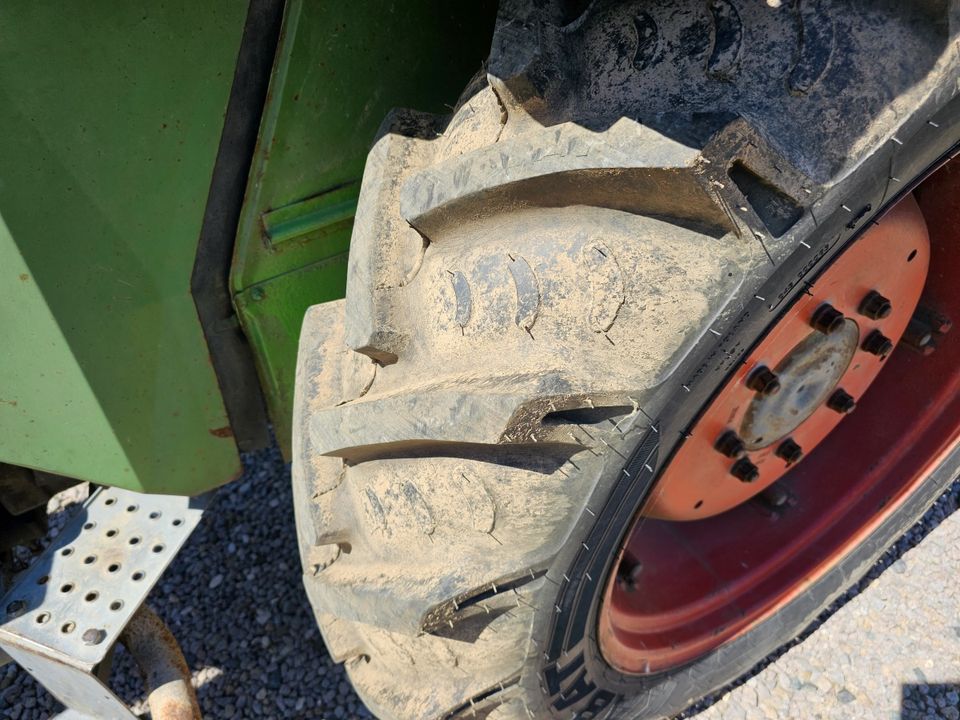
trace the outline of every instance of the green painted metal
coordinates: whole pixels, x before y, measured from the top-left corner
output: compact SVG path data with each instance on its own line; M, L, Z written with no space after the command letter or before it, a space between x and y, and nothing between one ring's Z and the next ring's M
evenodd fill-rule
M275 407L292 408L294 383L288 378L289 356L281 352L291 336L298 337L304 308L314 304L343 297L345 290L347 255L341 252L321 261L254 285L237 294L234 299L238 311L245 319L245 331L253 347L267 349L260 357L264 394L271 399ZM278 437L289 438L289 423L281 422L274 426Z
M135 490L192 494L225 482L239 470L239 463L190 292L190 275L247 7L244 1L193 2L186 0L64 3L42 0L0 3L0 83L0 327L0 460Z
M446 113L487 55L496 11L496 0L465 3L431 0L325 3L291 0L286 7L283 30L237 238L231 284L238 315L253 346L279 444L288 452L297 342L303 314L310 305L344 296L347 248L365 157L382 119L392 107L402 106Z

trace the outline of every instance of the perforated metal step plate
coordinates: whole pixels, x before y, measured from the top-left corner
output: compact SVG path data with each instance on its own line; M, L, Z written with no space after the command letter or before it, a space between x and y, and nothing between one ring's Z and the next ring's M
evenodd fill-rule
M135 717L95 674L96 667L103 661L128 622L201 519L206 499L140 494L112 488L98 488L48 548L20 578L0 602L0 648L42 684L70 710L60 718L95 718L99 720L126 720Z

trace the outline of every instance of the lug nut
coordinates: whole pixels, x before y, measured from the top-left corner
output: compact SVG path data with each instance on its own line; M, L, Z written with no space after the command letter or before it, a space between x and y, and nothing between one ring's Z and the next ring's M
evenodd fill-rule
M892 313L892 305L890 301L879 293L871 289L863 299L860 304L858 309L859 313L871 319L876 320L887 318Z
M827 402L827 407L836 412L843 414L850 414L856 407L856 402L853 397L843 390L838 388L831 396Z
M812 327L822 333L828 335L834 333L842 327L845 319L843 314L828 303L824 303L817 308L811 319L811 323Z
M764 490L759 494L759 499L773 511L784 506L789 501L789 495L786 490L775 483Z
M873 330L866 338L862 344L862 349L867 352L883 359L893 351L894 347L893 342L878 330Z
M759 469L748 458L741 458L731 467L731 474L742 482L751 483L759 479Z
M775 453L776 456L786 461L787 466L792 465L800 460L803 455L803 451L800 445L795 442L792 438L788 438L780 444Z
M932 336L933 332L929 325L915 317L910 320L910 321L901 339L901 343L913 350L918 352L924 355L928 355L934 351L935 347Z
M720 437L715 444L715 449L727 457L736 459L742 457L746 450L745 444L735 431L731 430L727 430Z
M748 377L745 385L750 389L755 391L762 396L770 396L780 392L781 386L778 377L768 367L761 365L752 371Z

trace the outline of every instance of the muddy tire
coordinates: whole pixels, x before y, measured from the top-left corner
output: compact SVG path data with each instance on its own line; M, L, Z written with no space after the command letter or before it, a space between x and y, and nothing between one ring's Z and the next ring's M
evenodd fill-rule
M385 123L368 159L352 241L346 300L310 308L301 335L294 426L294 490L305 585L331 656L344 663L361 698L379 718L654 718L675 714L740 675L799 633L923 512L957 471L957 453L945 455L911 496L802 594L736 638L666 672L625 675L606 663L595 636L598 606L630 522L695 419L757 341L843 248L956 146L960 138L955 5L945 2L879 3L862 10L847 2L765 4L717 1L677 3L569 3L533 10L511 2L501 12L487 69L448 118L397 110Z

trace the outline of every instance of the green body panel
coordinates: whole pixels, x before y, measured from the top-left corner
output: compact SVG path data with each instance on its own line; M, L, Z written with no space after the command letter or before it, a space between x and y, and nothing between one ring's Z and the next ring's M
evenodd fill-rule
M239 470L239 462L190 292L190 277L247 7L241 0L65 3L11 1L0 4L0 139L0 330L0 460L134 490L192 494L225 482Z
M126 455L80 366L73 359L68 342L5 224L0 219L0 267L3 271L0 286L0 326L5 336L0 387L0 455L4 460L64 471L82 468L86 477L96 478L114 475L131 479L133 472Z
M310 305L344 296L346 256L365 158L380 124L390 108L399 106L446 113L488 53L496 6L495 1L464 3L430 0L319 3L291 0L287 6L281 40L239 227L231 283L238 315L252 344L278 440L288 451L297 343L303 314Z

